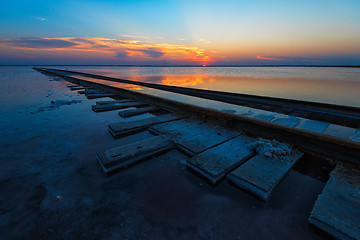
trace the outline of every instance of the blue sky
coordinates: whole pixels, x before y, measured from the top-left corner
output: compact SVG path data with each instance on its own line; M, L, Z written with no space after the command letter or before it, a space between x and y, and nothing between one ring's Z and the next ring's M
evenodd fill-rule
M344 64L360 65L360 1L353 0L301 1L189 1L58 1L13 1L3 0L0 12L0 64L42 64L48 62L55 64L196 64L218 65L227 64Z

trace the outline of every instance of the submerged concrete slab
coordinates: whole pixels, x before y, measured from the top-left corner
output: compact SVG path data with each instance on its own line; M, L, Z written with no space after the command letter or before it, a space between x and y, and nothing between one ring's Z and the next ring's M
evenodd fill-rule
M135 121L128 122L124 122L116 123L108 125L110 133L116 138L124 136L147 129L147 128L156 124L158 124L172 121L176 120L181 119L184 117L180 115L171 113L173 114L168 114L156 117L148 118Z
M254 141L243 134L231 140L217 146L209 149L202 153L194 157L187 160L187 166L193 169L203 176L209 180L214 184L216 183L232 170L237 167L243 163L253 155L253 151L249 145Z
M164 151L169 150L175 145L168 139L162 136L156 136L137 142L114 148L108 150L103 153L98 153L97 158L99 162L105 173L109 173L118 169L123 168L149 157Z
M186 127L198 125L204 121L192 119L182 119L180 120L175 121L159 124L154 126L150 128L149 129L150 132L154 134L165 134L178 129Z
M297 128L314 132L320 133L324 132L329 125L329 123L322 122L313 120L307 120L302 124L297 127Z
M228 180L233 183L237 186L246 190L254 194L260 198L265 201L269 198L272 191L285 176L290 170L297 161L304 154L298 151L293 151L288 155L282 157L272 156L268 157L263 155L258 155L254 157L230 173L227 177Z
M124 118L135 116L146 113L150 113L152 112L159 111L160 109L160 108L153 106L147 106L149 107L144 107L133 109L123 110L118 112L119 116L120 116Z
M333 171L323 191L319 196L311 213L309 220L310 223L339 239L360 239L360 171L347 166L341 165L339 164Z
M242 134L241 132L218 126L218 127L211 129L210 128L203 131L199 134L191 137L188 137L176 140L177 146L188 154L193 156L202 152L210 148L220 144L238 136Z
M94 105L92 107L93 111L97 112L101 112L114 110L128 108L132 107L136 107L147 106L147 104L146 103L134 102L131 101L131 102L110 103L108 104L98 105L100 104Z

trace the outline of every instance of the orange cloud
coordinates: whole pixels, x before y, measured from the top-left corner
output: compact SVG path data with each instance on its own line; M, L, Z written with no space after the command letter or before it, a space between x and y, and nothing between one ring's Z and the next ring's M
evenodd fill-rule
M148 41L115 39L90 37L80 38L65 37L61 38L28 38L6 39L0 39L0 47L6 47L18 50L54 52L85 52L90 52L107 54L112 58L116 58L136 60L136 59L149 60L159 59L164 60L201 62L201 63L213 61L215 54L214 52L199 48L195 46L184 45L163 43L155 43Z

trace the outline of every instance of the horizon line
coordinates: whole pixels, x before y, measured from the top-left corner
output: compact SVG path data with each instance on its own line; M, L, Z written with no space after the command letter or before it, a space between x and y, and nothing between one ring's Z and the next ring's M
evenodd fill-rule
M155 65L148 64L150 65L144 64L0 64L1 67L6 66L108 66L129 67L339 67L356 68L360 68L360 65L312 65L290 64L281 64L273 65L275 64L255 65L251 64L245 65L203 65Z

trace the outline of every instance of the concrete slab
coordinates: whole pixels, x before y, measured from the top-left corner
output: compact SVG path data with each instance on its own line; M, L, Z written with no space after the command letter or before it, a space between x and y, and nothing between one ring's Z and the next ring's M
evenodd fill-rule
M320 133L324 132L329 125L329 123L322 122L313 120L307 120L302 124L297 127L297 128L314 132Z
M117 94L105 93L94 93L86 94L86 91L85 93L87 98L90 99L94 99L106 97L115 97L119 96Z
M292 151L291 153L285 156L279 157L275 156L269 157L262 155L258 155L254 157L230 173L227 177L228 180L233 183L237 186L246 190L254 194L260 198L265 201L269 198L272 191L285 176L290 170L297 161L304 154L298 151Z
M119 99L119 100L103 101L98 101L97 100L96 105L104 105L118 103L133 102L136 100L128 99Z
M202 152L210 148L225 142L242 134L241 132L219 126L213 129L208 129L201 132L200 134L190 137L183 138L175 141L178 147L190 155L193 156Z
M290 127L294 127L298 125L300 123L301 119L296 117L290 116L286 117L288 118L279 118L274 120L273 122L278 124L283 125Z
M187 160L187 166L193 169L200 174L215 184L227 174L250 158L253 154L253 150L251 149L250 144L253 140L243 134L231 140L217 146L209 149L202 153L194 157Z
M251 117L253 118L265 121L269 121L269 122L273 120L275 118L275 114L271 114L267 115L268 114L257 114L259 115L255 115Z
M358 129L355 134L351 137L352 139L352 140L360 142L360 129Z
M133 109L131 109L119 111L118 115L124 118L130 117L146 113L150 113L152 112L159 111L160 109L160 108L153 106L147 106L149 107L144 107Z
M216 124L205 122L204 122L197 124L193 124L183 127L181 127L166 133L162 134L176 143L180 141L181 139L190 138L194 136L201 135L205 133L207 131L209 131L219 126Z
M134 102L123 102L118 103L114 102L116 103L112 103L100 105L93 105L92 107L93 111L97 112L101 112L114 110L128 108L132 107L136 107L147 106L147 104L146 103Z
M178 129L191 126L194 126L204 122L205 121L193 119L180 119L182 120L173 121L156 125L149 128L149 132L155 134L165 134L175 130Z
M360 239L360 171L344 165L339 164L333 171L323 191L319 196L311 213L309 220L309 222L338 239Z
M113 171L117 170L121 168L125 168L130 165L164 151L170 150L174 145L170 140L162 136L156 136L137 142L114 148L113 148L102 153L97 153L97 158L101 166L105 173L109 173Z
M116 123L108 125L110 133L116 138L124 136L147 129L147 128L156 124L158 124L172 121L176 120L181 119L184 117L180 115L171 113L173 114L168 114L156 117L148 118L135 121L128 122L124 122Z
M347 127L334 124L330 124L329 127L322 133L324 134L336 137L341 138L347 139L354 140L353 136L356 132L356 129L354 128Z

